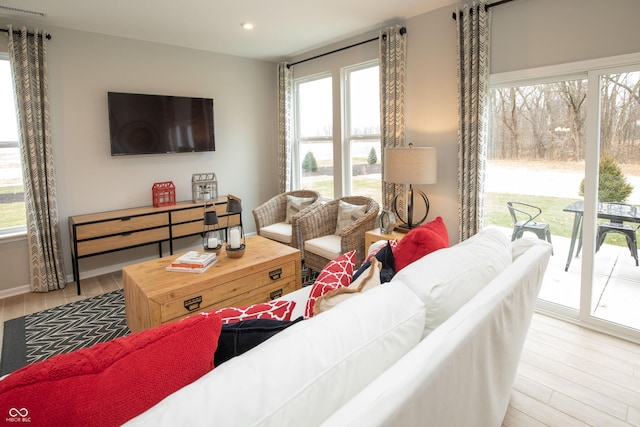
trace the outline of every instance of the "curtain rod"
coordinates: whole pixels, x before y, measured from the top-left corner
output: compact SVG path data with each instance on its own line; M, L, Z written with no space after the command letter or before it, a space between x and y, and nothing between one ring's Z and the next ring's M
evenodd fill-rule
M345 50L354 47L364 44L379 40L379 36L371 39L363 41L347 46L328 52L321 54L317 55L313 57L302 60L289 64L287 64L287 68L290 68L292 66L309 61L325 56ZM401 27L400 34L406 34L406 27Z
M51 40L52 38L51 34L47 33L46 34L42 34L39 36L44 36L47 40ZM0 28L0 32L3 32L8 33L9 31L8 29L4 29ZM14 35L15 34L19 34L21 32L18 30L13 30ZM33 36L35 34L31 32L27 32L27 33L29 36Z
M489 4L485 4L484 9L485 7L485 11L487 11L491 8L495 6L497 6L514 1L515 0L502 0ZM457 16L455 12L452 13L452 18L453 20L457 20Z

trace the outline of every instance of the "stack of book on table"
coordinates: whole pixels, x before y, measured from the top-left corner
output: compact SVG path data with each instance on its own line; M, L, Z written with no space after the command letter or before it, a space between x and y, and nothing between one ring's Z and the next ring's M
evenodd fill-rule
M216 253L212 252L211 253L194 251L190 251L176 258L171 264L166 267L167 272L168 271L201 273L205 271L217 261Z

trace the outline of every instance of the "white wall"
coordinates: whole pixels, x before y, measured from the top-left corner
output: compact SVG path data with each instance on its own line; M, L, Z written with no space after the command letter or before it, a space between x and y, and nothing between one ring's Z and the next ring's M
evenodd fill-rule
M174 181L178 201L191 199L191 177L193 173L214 171L217 176L220 195L229 193L242 197L244 210L243 218L248 232L256 231L251 210L277 192L276 164L277 112L276 91L276 67L273 63L57 28L48 28L53 37L48 46L50 108L57 179L59 214L67 275L71 274L68 217L73 215L147 205L152 204L151 187L155 181ZM214 99L216 151L212 153L193 153L166 155L115 157L110 156L107 104L107 91L210 97ZM10 251L12 256L0 256L0 271L10 271L17 274L3 274L0 280L0 291L28 284L26 244L18 242L0 244L0 255ZM117 269L122 264L157 256L157 245L80 260L82 275L92 275ZM199 244L199 239L181 239L182 247ZM0 32L0 49L6 50L6 36Z
M427 220L431 220L438 216L442 217L448 230L451 243L457 242L458 227L457 194L457 127L458 123L457 102L456 47L456 28L451 18L452 6L408 20L406 24L407 30L406 122L406 140L417 146L429 146L437 148L438 165L437 184L418 186L429 196L430 210ZM421 202L415 202L419 208Z
M630 53L640 52L640 27L637 20L640 15L640 0L518 0L492 8L491 51L491 73L497 73L620 55Z

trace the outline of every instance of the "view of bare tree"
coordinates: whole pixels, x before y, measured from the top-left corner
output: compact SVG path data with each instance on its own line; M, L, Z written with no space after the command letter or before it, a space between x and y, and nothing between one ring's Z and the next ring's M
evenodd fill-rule
M523 160L584 161L584 150L587 86L586 80L579 79L552 83L503 88L492 91L494 122L489 151L492 160ZM600 152L611 156L621 163L640 163L640 71L603 76L601 80L601 109Z

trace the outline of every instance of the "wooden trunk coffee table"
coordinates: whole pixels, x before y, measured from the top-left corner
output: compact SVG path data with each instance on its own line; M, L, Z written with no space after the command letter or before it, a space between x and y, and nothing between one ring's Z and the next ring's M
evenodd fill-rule
M239 258L228 258L223 247L218 256L218 261L203 273L177 272L169 272L164 269L181 254L178 254L129 266L123 268L123 281L127 324L133 333L185 317L194 313L226 307L246 306L271 300L293 291L301 287L301 264L300 251L280 243L258 236L251 236L246 239L246 247L244 255Z

